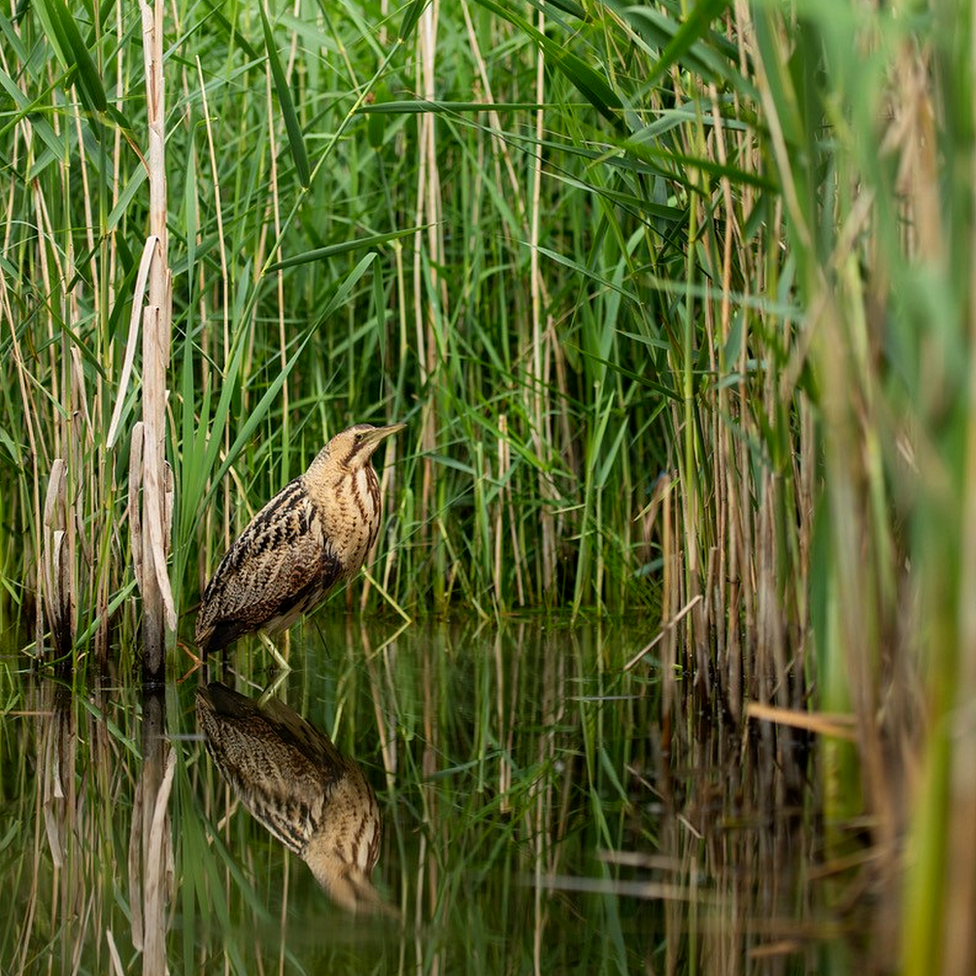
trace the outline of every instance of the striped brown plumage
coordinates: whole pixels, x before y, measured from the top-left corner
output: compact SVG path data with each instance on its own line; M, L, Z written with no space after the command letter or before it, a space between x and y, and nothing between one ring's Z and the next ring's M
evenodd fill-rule
M304 474L291 482L259 511L221 560L207 587L197 616L195 639L204 655L221 649L245 634L260 630L274 632L288 628L300 616L316 607L335 584L357 573L378 536L381 520L381 501L376 474L370 460L381 440L405 427L401 424L379 427L360 423L339 433L321 450Z
M395 914L374 889L370 877L378 857L381 832L380 812L375 796L358 764L341 754L329 738L290 708L274 698L261 704L216 682L197 691L196 711L207 749L217 768L251 814L288 848L303 859L331 898L350 911L376 911Z

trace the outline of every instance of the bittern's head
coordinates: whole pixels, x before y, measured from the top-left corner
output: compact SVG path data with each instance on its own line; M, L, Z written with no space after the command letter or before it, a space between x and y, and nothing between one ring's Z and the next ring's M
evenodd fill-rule
M383 439L403 429L407 425L401 423L380 427L367 424L358 424L350 427L335 435L328 444L328 455L344 468L353 471L368 464L372 455Z

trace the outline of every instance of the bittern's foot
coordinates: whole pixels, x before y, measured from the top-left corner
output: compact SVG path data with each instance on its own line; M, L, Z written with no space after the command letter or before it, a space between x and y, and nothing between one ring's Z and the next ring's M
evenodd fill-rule
M188 645L178 640L177 644L192 660L193 664L187 672L177 680L177 684L181 684L202 667L204 663L203 659L195 654Z

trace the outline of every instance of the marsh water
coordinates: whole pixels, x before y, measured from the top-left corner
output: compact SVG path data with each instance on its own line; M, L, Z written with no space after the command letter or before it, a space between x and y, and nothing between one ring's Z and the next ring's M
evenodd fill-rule
M486 624L471 620L398 624L338 618L327 610L294 629L288 650L294 669L274 686L266 652L258 641L244 641L227 657L197 670L180 650L165 688L145 694L130 674L110 673L99 679L45 673L8 646L0 664L4 703L0 813L0 972L14 973L768 973L863 972L878 968L877 918L860 873L831 860L821 805L816 743L794 735L787 743L750 723L735 725L707 706L684 676L672 675L671 705L662 702L663 670L650 654L626 668L654 632L651 621L573 623L541 617ZM359 767L376 794L383 834L371 883L387 911L351 911L328 896L307 865L250 812L205 747L195 708L199 690L213 682L310 724Z

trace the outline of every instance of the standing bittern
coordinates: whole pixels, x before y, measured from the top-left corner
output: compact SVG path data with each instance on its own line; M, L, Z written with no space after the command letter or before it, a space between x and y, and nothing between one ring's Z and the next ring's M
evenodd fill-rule
M369 879L379 853L381 826L378 802L359 765L341 754L329 738L276 698L261 704L216 682L197 691L196 712L209 754L222 775L252 815L279 840L307 863L317 880L336 903L352 911L377 911L396 916L397 912L383 901Z
M196 621L195 640L204 655L221 649L246 634L257 631L272 632L287 629L301 615L315 608L335 584L353 576L361 567L378 534L381 521L381 497L371 457L382 440L404 428L404 424L379 427L361 423L336 434L318 454L305 473L287 485L263 507L228 550L206 588ZM271 645L282 666L288 667Z

